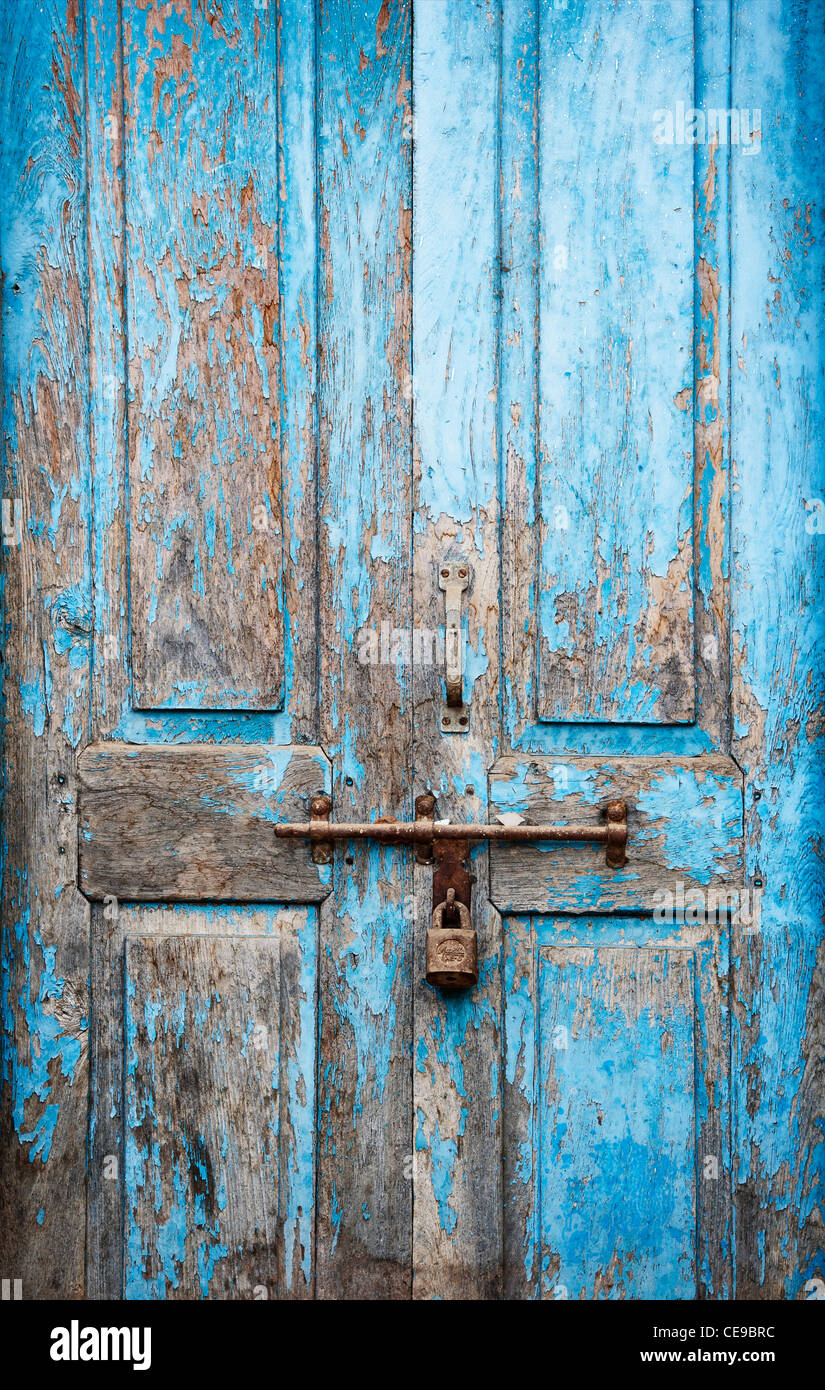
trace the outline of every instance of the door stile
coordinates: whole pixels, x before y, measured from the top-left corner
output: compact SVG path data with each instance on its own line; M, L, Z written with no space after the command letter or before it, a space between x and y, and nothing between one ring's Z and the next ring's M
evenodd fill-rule
M411 258L411 4L350 4L334 0L318 9L319 331L320 507L319 567L321 740L333 762L333 818L347 820L412 817L412 732L408 669L396 658L382 660L381 629L404 631L411 627L410 368ZM335 856L332 894L321 909L320 990L320 1074L317 1230L317 1297L407 1298L410 1292L411 1184L409 1180L412 1043L412 944L410 856L392 847L358 845Z
M91 614L88 517L89 461L86 289L84 32L74 6L57 3L34 8L6 2L0 11L0 30L6 66L0 102L2 131L0 235L3 357L2 546L3 659L2 1022L2 1176L3 1280L20 1281L22 1299L81 1297L83 1288L88 1035L88 905L78 892L74 821L76 800L75 753L87 737Z
M140 347L128 341L125 318L127 287L122 75L124 37L115 0L93 0L86 8L89 98L88 173L91 369L91 446L93 481L95 636L92 738L130 743L134 785L140 786L139 750L153 744L190 744L190 788L180 785L186 824L217 749L227 741L247 746L227 750L228 764L257 791L226 829L238 830L251 812L270 819L283 787L283 768L303 765L303 747L317 740L317 611L315 578L317 513L316 418L314 6L311 0L292 0L278 7L277 27L270 14L254 14L256 53L277 75L267 124L278 187L277 226L262 258L262 273L277 278L279 379L261 406L271 413L282 486L278 505L288 522L288 558L283 574L285 708L281 713L149 712L132 710L130 671L126 362ZM193 852L180 906L154 915L148 905L129 906L112 895L92 907L91 1106L86 1290L90 1297L120 1296L124 1286L123 1063L123 958L131 939L161 924L167 936L196 934L199 894L198 852ZM285 1149L279 1157L279 1230L272 1237L278 1275L261 1256L257 1296L306 1297L313 1293L315 1046L317 911L269 914L287 935L266 947L295 1044L276 1097ZM255 902L245 911L203 909L202 916L240 939L246 919L253 936L261 919L261 899L283 894L290 876L280 872L274 851L268 879L263 858L254 894L225 874L214 876L210 893ZM234 501L258 521L260 497L240 492ZM114 775L124 794L114 819L129 819L129 791ZM222 838L228 861L241 848L230 833ZM211 1293L226 1292L219 1263ZM236 1281L232 1291L249 1296L253 1259L243 1289ZM272 542L280 547L282 531L275 509ZM127 12L126 44L139 43ZM165 1296L174 1297L181 1286L172 1273ZM288 930L293 918L303 923L293 942ZM171 767L184 767L170 747ZM107 763L104 743L95 752ZM193 72L201 78L193 52Z
M823 745L823 592L825 588L825 479L822 462L825 439L825 341L821 305L825 265L821 214L825 175L822 150L825 68L822 63L823 5L771 0L757 6L737 0L733 8L733 108L761 119L760 149L750 157L734 160L732 188L733 284L732 346L736 357L732 373L733 462L732 579L734 755L745 773L745 880L762 909L759 933L734 936L734 1161L737 1280L739 1299L817 1299L823 1297L822 1182L823 874L821 830Z
M730 599L731 449L731 336L730 145L721 146L718 132L694 147L694 460L694 592L696 720L708 751L731 752L731 624ZM730 52L730 5L713 0L696 0L694 11L695 73L695 106L702 110L728 111L731 105Z
M416 6L414 26L414 217L413 330L414 392L414 622L420 636L413 645L415 792L433 791L437 799L436 816L458 822L486 820L486 773L499 737L499 542L497 389L499 261L498 137L500 116L500 4L437 2ZM486 846L471 850L472 913L479 940L479 982L472 992L449 996L425 983L425 939L433 907L433 870L416 867L414 1001L414 1296L418 1298L496 1298L501 1290L501 1244L500 917L488 900ZM438 585L443 561L466 561L470 582L463 601L463 695L470 714L467 733L443 734L445 593Z
M90 450L91 454L94 618L92 684L91 738L104 737L113 730L129 707L128 491L127 487L126 294L124 176L124 129L121 25L117 0L89 0L85 7L88 93L87 142L90 361Z

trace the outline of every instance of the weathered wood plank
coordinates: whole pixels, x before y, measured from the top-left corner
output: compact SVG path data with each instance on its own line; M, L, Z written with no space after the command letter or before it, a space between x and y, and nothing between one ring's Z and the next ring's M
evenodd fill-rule
M311 1296L312 1196L314 1184L316 913L310 909L117 907L94 910L93 995L107 1004L95 1008L91 1047L93 1066L89 1169L88 1296L297 1298Z
M537 1004L541 1016L538 1106L542 1298L694 1299L697 1291L693 958L689 953L649 949L540 947Z
M411 250L410 98L411 4L328 2L318 6L318 143L321 244L319 331L321 684L321 740L333 759L334 817L347 820L412 815L410 673L400 664L370 660L369 628L409 631L411 624L410 370ZM410 1292L411 1185L407 1171L412 1148L411 1061L412 934L409 854L360 846L336 857L332 895L322 910L320 962L321 1076L316 1286L320 1297L406 1297Z
M539 435L541 534L539 565L539 717L547 720L661 723L690 722L694 713L693 612L693 434L691 421L693 304L693 145L662 143L676 95L691 99L694 88L692 0L605 7L597 0L560 8L545 0L540 9L539 158Z
M420 642L413 650L415 792L431 788L437 797L436 816L460 821L484 819L486 769L499 731L498 680L499 547L496 298L499 277L497 212L500 31L500 7L492 0L458 6L440 0L414 8L413 74L415 108L413 330L415 442L414 616ZM419 1298L496 1298L501 1290L500 919L482 890L473 893L472 916L479 935L480 981L471 994L450 998L425 982L426 931L433 909L433 869L416 868L413 1103L415 1118L413 1238L414 1295ZM443 561L465 561L471 578L463 603L464 698L470 709L468 733L444 736L440 726L445 690L444 643L422 640L445 632L445 596L437 581ZM473 849L471 869L481 887L487 876L486 848Z
M696 697L696 722L707 733L715 748L730 750L731 727L730 658L730 226L729 214L730 182L728 125L722 120L715 131L706 130L707 138L693 147L695 187L694 368L694 598ZM702 112L726 112L729 106L730 22L728 6L713 0L696 0L694 25L695 47L695 107Z
M255 5L254 0L230 0L216 16L192 2L125 0L123 22L128 318L131 629L133 696L136 707L279 709L283 700L281 425L276 7Z
M490 857L490 895L501 911L520 912L580 912L655 909L665 891L683 899L688 908L705 914L709 889L736 891L742 884L742 775L732 759L719 755L683 759L641 758L585 758L509 755L498 760L490 771L491 816L518 814L532 824L600 824L608 801L621 798L628 806L628 861L623 869L608 869L602 847L586 844L492 845Z
M76 3L55 0L32 7L5 0L0 7L0 272L3 362L2 437L3 825L2 848L2 1108L0 1112L0 1220L3 1278L21 1279L23 1299L79 1297L83 1292L87 1089L88 905L76 890L74 759L87 727L91 604L88 552L88 486L86 290L83 31Z
M276 942L176 937L161 940L127 939L125 946L125 1162L126 1174L124 1295L128 1298L250 1297L276 1287L279 1183L279 964Z
M317 380L318 241L315 130L316 106L315 0L280 0L278 7L278 119L279 139L282 427L280 436L284 531L283 581L286 713L290 724L281 741L318 743L319 633L318 557Z
M538 1298L541 1275L539 1256L537 1182L538 1140L537 1078L538 1016L537 974L538 958L533 920L512 915L504 918L502 1027L503 1037L502 1113L503 1145L503 1291L507 1300Z
M329 763L321 750L253 745L142 746L106 743L87 746L79 761L79 885L88 898L162 901L321 901L329 891L330 868L313 864L309 842L276 840L272 827L276 820L308 820L311 797L329 790Z
M86 73L89 95L87 115L87 169L89 293L89 361L90 459L92 490L94 631L92 682L92 727L95 738L110 732L130 703L127 480L126 475L126 350L123 167L123 118L120 25L117 0L87 0L85 7L86 35Z
M513 746L535 722L538 655L537 587L538 573L537 405L536 336L538 321L538 0L502 0L501 142L500 213L499 423L502 486L500 540L501 551L500 604L501 658L501 702L507 735Z
M734 1032L737 1297L755 1299L815 1298L825 1279L822 1233L823 955L825 881L820 834L825 683L822 596L825 585L825 332L822 312L825 254L822 220L825 179L821 115L825 105L825 6L776 0L754 5L737 2L734 6L732 106L761 134L756 150L732 149L733 344L732 403L734 455L732 600L734 753L746 775L746 874L762 893L761 932L733 941L736 963Z

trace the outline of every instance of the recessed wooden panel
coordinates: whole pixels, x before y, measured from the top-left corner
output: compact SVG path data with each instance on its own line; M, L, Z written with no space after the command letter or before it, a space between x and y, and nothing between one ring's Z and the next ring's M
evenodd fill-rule
M539 1144L539 1240L549 1276L542 1295L551 1298L692 1299L696 1292L694 1032L694 961L688 952L623 948L578 949L545 947L540 950L538 981L540 1052L537 1125Z
M194 3L125 0L123 17L129 404L128 421L130 613L133 692L135 707L274 709L281 707L284 663L281 603L280 319L278 260L277 6L230 0L215 12Z
M663 1298L732 1296L731 1193L728 1105L730 1090L730 1039L728 1007L729 938L726 925L707 921L659 923L641 916L512 917L506 918L504 950L504 1090L505 1286L507 1298Z
M512 755L497 760L489 775L491 819L517 812L527 824L603 824L606 803L619 798L628 805L627 865L620 869L607 869L603 847L586 843L492 844L490 854L490 894L501 912L588 912L618 909L651 910L660 904L661 891L686 895L696 890L733 890L742 882L743 789L741 773L732 759L715 755L694 758L614 757L582 758Z
M298 1157L292 1130L301 1123L301 1099L291 1093L286 1063L293 1061L293 1021L282 1005L283 969L281 943L292 935L285 921L273 935L260 937L191 935L132 937L125 940L125 1162L124 1297L131 1298L268 1298L287 1294L293 1251L283 1251L290 1192L301 1193L300 1173L285 1173L281 1145Z
M228 1297L300 1299L312 1296L316 1082L317 914L309 907L107 904L92 911L92 994L97 1001L90 1028L91 1125L89 1139L87 1296L93 1298L145 1298Z
M693 627L693 144L678 126L677 102L691 107L694 88L693 4L688 0L613 5L584 0L578 4L541 6L538 119L540 224L539 343L539 476L540 508L538 717L546 720L662 723L689 722L694 714Z
M87 746L79 760L79 886L87 897L147 901L321 901L329 891L330 867L314 865L308 841L275 839L274 821L308 820L311 797L328 790L329 764L321 750L264 745L182 746L145 746L105 743Z

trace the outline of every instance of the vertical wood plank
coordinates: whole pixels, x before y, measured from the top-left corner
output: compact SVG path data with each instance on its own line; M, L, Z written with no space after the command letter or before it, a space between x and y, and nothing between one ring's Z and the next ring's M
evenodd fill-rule
M3 1231L3 1276L21 1279L23 1298L80 1297L83 1289L87 1076L88 906L76 889L74 754L86 736L91 615L88 539L87 339L84 204L84 35L77 4L55 0L38 6L0 5L0 125L4 131L0 159L0 252L2 275L3 420L2 555L4 702L2 970L2 1171L0 1175L0 1227Z
M411 3L327 1L318 6L318 158L320 174L320 468L321 740L333 759L333 813L339 820L411 815L411 726L408 672L401 662L374 660L368 633L387 622L390 631L410 629L410 256L410 105ZM317 1250L317 1296L398 1298L410 1295L411 1187L406 1165L411 1152L411 945L409 856L396 849L358 846L336 854L333 893L322 909L320 990L321 1068Z
M679 97L692 101L694 87L693 0L605 6L594 0L563 8L544 0L540 13L539 140L540 221L539 328L539 439L541 518L538 713L546 720L685 723L694 716L691 366L693 227L693 144L668 142L666 123Z
M122 932L119 920L121 908L115 898L103 906L95 903L91 909L91 942L89 1059L88 1196L86 1216L86 1297L90 1299L120 1299L123 1295L124 1130L123 1123L124 1050L123 1045L124 984Z
M825 106L825 6L773 0L756 6L737 2L734 6L732 106L760 135L753 147L732 150L733 261L732 406L734 466L732 537L734 746L746 780L746 860L749 885L761 893L761 929L735 939L736 976L734 1033L737 1298L807 1298L824 1277L821 1213L824 862L813 821L821 811L823 787L823 624L821 595L825 586L825 336L822 313L825 243L822 226L824 175L821 114Z
M281 1300L312 1299L315 1291L314 1253L315 1242L316 1155L318 1127L318 1046L318 911L282 910L278 917L280 949L279 1212L278 1239L276 1249L278 1260L278 1292Z
M536 677L538 662L537 588L539 565L537 466L538 200L538 128L539 0L502 0L502 51L500 215L501 238L499 431L501 442L501 698L505 730L513 745L535 721L537 704Z
M285 705L290 721L290 738L297 743L318 741L319 621L317 582L318 506L317 360L318 256L316 189L316 89L315 0L268 0L278 14L278 91L281 317L281 474L284 520L284 564L283 568L285 675Z
M529 1299L539 1297L541 1274L537 1164L539 1160L537 1086L539 1072L538 1043L537 945L533 918L513 914L504 918L503 1001L503 1156L504 1296L508 1299Z
M486 771L499 729L498 666L499 551L497 378L498 202L498 134L500 111L500 6L492 0L458 6L436 0L414 11L414 262L413 291L415 452L414 621L422 637L444 633L445 606L437 575L444 560L467 561L471 581L464 600L463 654L464 690L470 722L467 734L445 735L440 728L445 691L443 641L413 646L416 792L430 788L437 797L437 817L462 821L486 818ZM425 983L425 941L433 907L433 869L421 867L416 871L415 1062L414 1076L415 1162L413 1252L415 1297L488 1298L500 1296L501 1280L500 918L487 899L487 851L476 849L468 866L476 879L472 911L479 938L480 980L473 992L451 997Z
M726 120L705 129L706 138L694 146L695 215L694 342L694 559L696 720L718 749L730 750L731 729L730 644L730 338L731 249L730 244L730 130ZM712 0L695 0L695 106L703 113L728 111L730 107L730 17L728 5Z
M282 545L277 42L275 9L246 0L231 0L217 13L164 0L146 6L126 0L123 19L129 378L130 601L133 692L136 707L279 709L283 700Z
M117 0L88 0L85 6L88 98L87 123L87 166L89 291L90 455L92 494L94 629L92 687L92 722L95 736L112 730L129 705L129 621L126 465L126 354L123 171L123 105L120 26Z

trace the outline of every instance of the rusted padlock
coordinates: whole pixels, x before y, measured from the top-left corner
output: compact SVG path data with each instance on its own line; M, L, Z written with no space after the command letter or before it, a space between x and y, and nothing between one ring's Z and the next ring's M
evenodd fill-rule
M478 981L477 936L472 926L469 910L464 904L455 900L455 888L449 888L446 900L435 907L432 916L432 925L427 934L426 957L426 978L428 983L447 990L471 988ZM458 916L458 924L454 926L444 924L445 915Z

